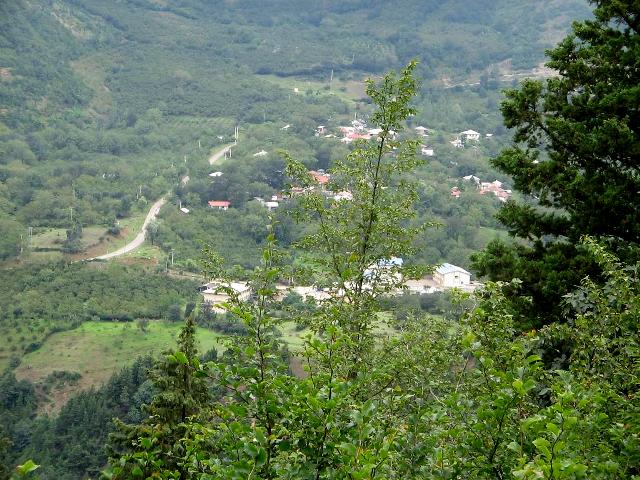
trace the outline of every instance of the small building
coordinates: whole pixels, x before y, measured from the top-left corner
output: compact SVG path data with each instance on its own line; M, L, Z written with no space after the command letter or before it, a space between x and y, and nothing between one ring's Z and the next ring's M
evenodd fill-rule
M213 281L205 284L198 288L204 299L204 302L211 304L214 312L221 313L227 311L220 305L231 300L230 294L224 291L225 288L231 289L240 301L244 302L250 299L252 291L248 283L232 282L228 284L224 284L218 281Z
M264 205L269 211L271 211L279 207L279 202L275 201L266 201L265 200Z
M217 171L209 174L210 177L221 177L223 174L223 172Z
M416 132L420 135L424 137L424 136L428 136L427 132L428 130L426 127L422 126L417 126L419 127L415 127Z
M337 193L333 197L335 201L342 201L344 200L349 201L353 200L353 194L349 191L345 190Z
M403 278L401 273L401 269L403 265L403 259L399 257L392 257L388 259L381 259L367 268L364 272L365 284L369 289L373 283L380 285L390 285L396 283L402 282Z
M268 152L264 150L260 150L262 151L256 152L257 153L253 154L253 157L262 157L267 155L268 153Z
M326 132L326 128L324 125L320 125L316 127L316 132L320 135L324 135Z
M368 133L354 133L356 132L347 134L347 138L348 138L353 141L354 140L370 140L372 137L372 135Z
M323 172L315 171L309 171L310 176L317 182L321 185L323 186L327 184L330 180L330 176L327 174Z
M187 214L191 211L188 208L184 207L180 207L180 211L186 214Z
M212 208L220 210L225 210L226 212L230 206L230 202L228 201L210 201L209 200L208 205Z
M434 149L425 145L421 145L421 154L425 156L430 156L428 157L434 156Z
M285 131L287 130L292 126L289 124L288 124L284 126L280 129Z
M459 188L457 187L452 187L451 190L451 196L455 198L460 198L461 192Z
M464 148L464 144L460 138L457 138L450 142L455 148Z
M433 277L436 283L443 288L452 288L469 286L471 282L470 278L472 274L462 268L448 263L444 263L435 270Z
M435 281L431 276L429 276L419 279L411 279L405 280L404 285L409 293L414 294L432 294L440 290L437 283ZM402 291L399 293L403 293Z
M460 133L460 137L465 141L479 141L480 137L480 133L473 130L467 130Z
M476 183L476 185L479 185L480 183L480 178L474 175L469 175L462 177L465 181L472 181Z

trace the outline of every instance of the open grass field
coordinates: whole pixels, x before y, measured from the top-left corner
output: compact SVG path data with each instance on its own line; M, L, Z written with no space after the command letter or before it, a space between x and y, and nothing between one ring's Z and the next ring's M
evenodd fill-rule
M16 370L16 375L20 378L27 378L34 382L40 381L55 370L75 371L83 375L78 387L85 388L105 382L116 371L122 367L129 364L138 356L149 354L157 354L168 348L175 347L177 336L183 323L172 324L161 321L150 321L146 332L142 332L134 323L100 322L90 321L73 330L56 333L49 337L41 348L24 356L21 364ZM201 353L214 348L222 349L222 344L217 341L222 336L210 330L198 329L197 336Z

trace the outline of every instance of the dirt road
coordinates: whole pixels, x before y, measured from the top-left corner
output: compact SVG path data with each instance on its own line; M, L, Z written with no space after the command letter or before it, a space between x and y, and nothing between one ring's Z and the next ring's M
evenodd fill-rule
M212 165L230 151L230 149L235 145L230 145L225 147L211 155L209 159L209 164Z

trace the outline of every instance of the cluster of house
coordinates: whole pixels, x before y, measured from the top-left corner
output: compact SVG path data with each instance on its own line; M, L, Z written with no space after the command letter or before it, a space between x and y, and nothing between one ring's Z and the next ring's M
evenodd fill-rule
M512 193L512 190L503 188L503 183L497 180L490 182L482 182L479 177L472 175L468 175L463 177L462 177L465 181L474 182L476 185L476 192L482 195L491 193L504 203L509 199ZM451 196L455 198L459 198L461 194L461 190L457 186L451 188Z
M437 268L433 274L417 280L407 280L403 282L405 288L396 290L394 295L401 295L407 292L415 294L430 294L455 288L468 292L472 292L483 285L478 282L471 281L471 273L460 267L445 262ZM205 303L210 304L213 310L220 313L225 311L224 304L229 301L231 294L241 301L249 301L253 292L248 282L235 282L223 283L215 280L198 287ZM276 299L281 300L290 292L298 293L304 300L311 298L319 303L332 297L329 289L323 289L312 286L294 286L279 284L275 286L277 291ZM365 275L370 279L374 278L378 281L384 282L385 275L390 279L403 281L397 268L402 266L402 259L394 257L389 260L380 262L366 270Z
M341 142L348 144L356 140L368 140L377 136L382 130L378 128L368 128L364 121L356 119L351 122L351 126L340 126L339 130L342 135ZM472 142L479 142L481 135L479 132L469 129L458 134L455 139L450 142L455 148L464 148L465 144ZM326 138L337 138L337 135L330 133L325 125L319 125L316 129L315 136L322 136ZM425 156L435 156L434 149L426 144L421 144L421 154ZM414 129L418 135L424 138L429 138L429 129L423 126L417 126ZM491 138L494 134L486 133L485 138Z
M331 191L326 188L330 180L330 174L323 170L313 171L308 172L310 176L317 184L305 188L301 187L292 187L290 192L291 196L298 195L308 191L313 191L317 189L324 195L337 201L347 200L349 201L353 199L353 194L349 191L345 190L336 193ZM280 206L280 205L286 198L282 192L271 196L269 200L259 197L254 197L254 200L258 202L270 211L272 211ZM212 200L208 202L209 208L226 211L231 205L230 201L222 200ZM214 172L209 176L220 176L223 172Z
M308 187L292 187L289 193L293 196L299 195L309 191L315 191L317 188L321 194L336 201L349 200L353 200L353 195L350 191L346 190L338 192L334 192L328 189L327 186L331 178L330 174L321 169L317 171L310 171L308 172L311 178L315 181L317 185L312 185Z

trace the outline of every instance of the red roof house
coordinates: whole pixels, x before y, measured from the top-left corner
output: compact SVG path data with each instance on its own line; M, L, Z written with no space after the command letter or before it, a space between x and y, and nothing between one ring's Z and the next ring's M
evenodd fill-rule
M209 201L208 204L211 208L216 208L220 210L226 210L230 207L230 202L228 201Z

